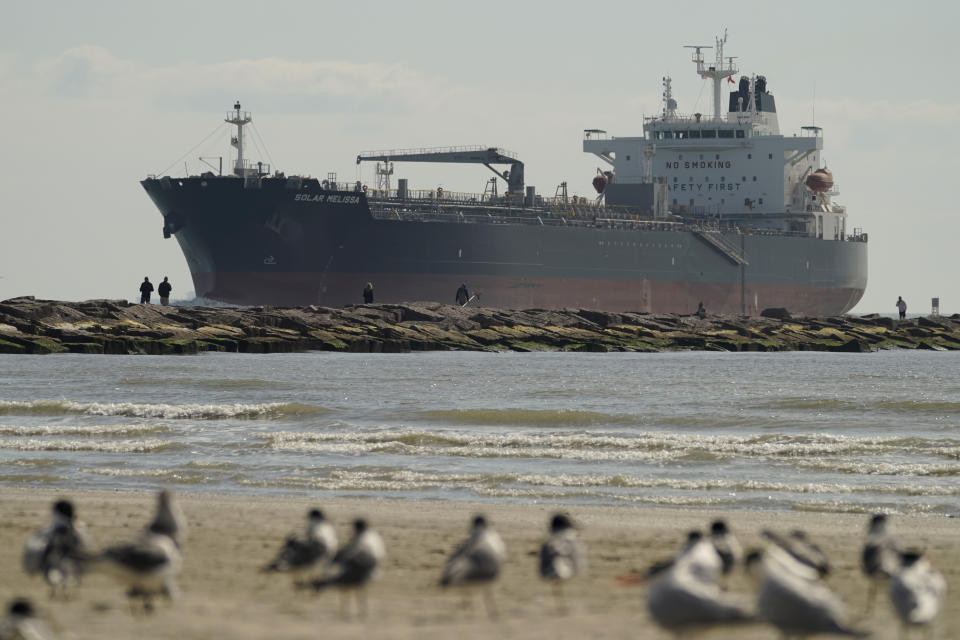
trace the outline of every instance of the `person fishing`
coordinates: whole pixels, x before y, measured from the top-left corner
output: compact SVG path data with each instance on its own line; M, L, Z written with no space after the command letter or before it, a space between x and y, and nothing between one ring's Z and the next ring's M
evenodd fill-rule
M456 293L455 302L461 306L465 306L469 302L470 298L469 292L465 284L461 284Z

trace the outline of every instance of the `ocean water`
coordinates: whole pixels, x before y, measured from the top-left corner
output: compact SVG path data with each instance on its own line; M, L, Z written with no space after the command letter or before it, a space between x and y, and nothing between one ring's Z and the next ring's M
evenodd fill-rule
M282 495L395 497L465 501L675 505L741 509L960 514L960 353L888 351L871 354L787 353L714 353L606 354L540 353L283 354L271 355L207 354L196 356L0 356L0 486L38 486L62 489L152 489L163 486L182 491Z

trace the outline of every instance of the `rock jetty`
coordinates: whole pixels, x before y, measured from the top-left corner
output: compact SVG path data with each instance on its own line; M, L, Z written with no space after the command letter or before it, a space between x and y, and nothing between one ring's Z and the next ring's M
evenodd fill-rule
M630 351L649 352L679 350L744 351L821 351L866 352L894 348L940 350L960 350L960 313L949 317L920 317L901 321L877 315L797 319L784 310L770 309L761 317L598 312L587 310L508 310L451 306L434 303L376 304L331 308L311 306L293 308L170 306L134 304L124 300L96 300L64 302L21 297L0 302L0 354L82 353L93 354L192 354L209 351L252 353L300 352L314 350L349 352L401 352L439 350L495 351Z

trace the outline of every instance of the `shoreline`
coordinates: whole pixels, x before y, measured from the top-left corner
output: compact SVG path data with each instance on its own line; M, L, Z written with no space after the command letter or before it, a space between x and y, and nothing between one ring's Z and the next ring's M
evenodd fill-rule
M59 497L70 497L97 548L132 538L153 514L154 494L137 491L0 489L5 525L0 531L0 571L9 578L0 588L4 604L17 594L29 597L62 638L136 637L140 640L155 638L314 638L319 635L348 638L478 638L485 637L552 638L670 638L649 623L644 605L645 587L618 587L613 577L669 557L691 528L706 529L714 518L725 518L746 548L757 546L762 527L784 532L801 527L825 550L835 569L828 583L846 600L851 615L861 612L867 584L859 573L859 556L868 518L864 515L798 512L767 512L636 506L587 506L419 501L390 498L349 498L263 497L216 493L185 493L176 495L190 525L180 583L184 595L170 607L161 602L152 617L133 617L128 612L122 588L107 577L92 572L67 602L49 600L46 585L20 571L20 555L28 535L47 523L50 504ZM370 590L370 617L365 621L341 620L337 593L295 593L287 576L261 574L257 570L271 559L288 533L302 530L307 509L320 506L334 523L342 544L353 518L363 516L383 535L388 553L385 572ZM505 539L509 561L493 591L502 617L489 621L479 600L471 613L462 611L462 594L443 592L435 585L447 555L466 536L470 517L484 512ZM588 574L567 586L570 615L558 617L550 588L535 576L536 552L545 535L547 520L557 510L568 512L581 529L591 557ZM937 516L892 516L891 532L903 545L923 547L954 590L960 579L960 544L956 520ZM896 637L899 627L882 593L873 616L858 625L874 631L874 638ZM960 599L949 594L937 628L938 638L953 637L960 629ZM711 638L768 638L775 635L770 627L757 625L710 633ZM747 578L739 571L730 586L737 593L751 593Z

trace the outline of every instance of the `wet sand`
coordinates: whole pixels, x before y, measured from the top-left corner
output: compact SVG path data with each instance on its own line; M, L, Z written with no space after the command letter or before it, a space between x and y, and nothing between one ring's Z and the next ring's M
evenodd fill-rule
M868 516L824 513L720 511L645 507L564 507L580 527L590 550L589 574L567 585L568 614L559 616L551 588L536 577L537 552L554 509L551 504L507 505L360 499L315 500L183 493L177 496L190 525L181 580L182 597L170 606L161 601L152 616L131 616L122 587L107 576L92 572L68 601L51 600L43 580L24 575L20 564L24 541L34 531L47 523L50 506L65 491L0 490L0 598L5 604L14 596L30 597L61 638L178 638L282 639L331 638L591 638L667 639L672 636L653 626L644 609L644 586L619 586L613 577L633 569L641 569L672 554L689 528L707 529L712 518L724 517L745 546L757 545L759 529L804 529L826 551L835 569L829 583L846 601L853 619L863 611L868 585L859 572L859 555ZM295 591L288 576L259 573L289 533L302 531L307 509L320 506L336 526L341 542L349 536L351 520L362 515L383 535L389 555L383 573L369 591L369 617L343 619L338 594ZM437 583L446 555L465 537L471 516L486 513L507 544L509 561L493 593L501 616L489 620L478 593L472 608L464 608L465 594L440 590ZM951 591L937 627L937 639L960 637L960 521L944 517L891 517L891 531L903 544L923 548L944 573ZM130 539L150 520L155 502L153 494L87 491L69 494L97 548ZM858 624L878 638L897 638L900 629L883 593L873 614ZM778 638L772 627L758 626L711 630L705 638ZM740 571L729 588L748 594L750 582Z

